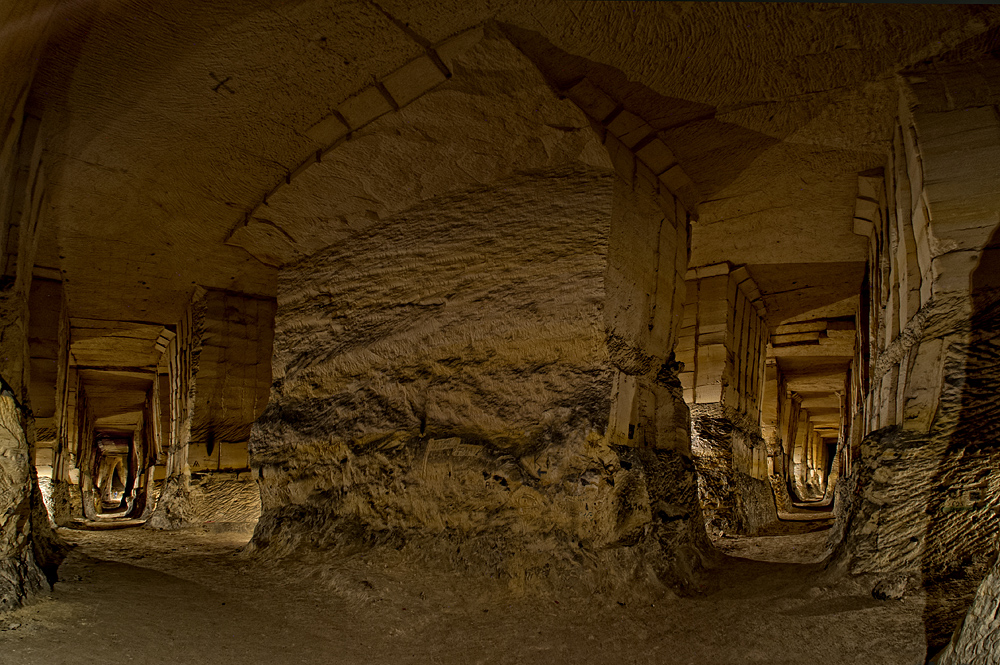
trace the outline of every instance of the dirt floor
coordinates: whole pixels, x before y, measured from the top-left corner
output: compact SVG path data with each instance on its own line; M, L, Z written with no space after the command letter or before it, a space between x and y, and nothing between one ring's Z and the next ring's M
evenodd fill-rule
M159 532L138 528L92 531L60 529L61 536L77 545L62 567L54 591L31 606L0 618L0 665L115 664L283 664L524 663L806 664L867 663L916 665L924 660L921 598L879 602L860 590L824 587L817 582L829 513L796 511L768 533L754 538L725 538L717 544L726 554L760 560L732 558L717 571L717 590L697 598L667 598L641 606L571 593L520 598L457 575L431 574L355 557L339 561L263 561L239 552L250 532L220 532L204 527L177 532Z

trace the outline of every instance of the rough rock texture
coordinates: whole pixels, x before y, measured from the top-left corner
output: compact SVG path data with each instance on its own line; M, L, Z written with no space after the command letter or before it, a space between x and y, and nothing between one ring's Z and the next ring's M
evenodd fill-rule
M16 608L27 598L42 587L45 579L36 561L32 543L33 497L41 494L30 490L33 480L27 460L29 449L27 440L22 429L20 413L9 393L0 397L0 449L3 453L0 457L0 556L0 611Z
M835 544L828 569L869 579L875 597L898 597L921 586L928 591L926 619L929 645L940 648L971 599L996 549L997 517L995 507L1000 499L1000 483L990 478L989 470L1000 462L996 454L951 452L940 442L892 428L871 433L862 444L860 457L837 496L842 504L831 540Z
M75 515L82 514L82 507L75 513L72 498L72 485L67 482L54 482L49 478L39 477L39 484L50 520L55 526L63 526L69 523Z
M978 256L982 231L995 225L998 152L994 71L981 65L898 74L984 32L979 54L993 59L1000 11L990 7L683 3L452 2L215 1L148 2L60 3L59 30L44 54L45 0L12 0L1 12L6 31L0 49L0 211L5 269L19 262L20 298L35 269L65 281L73 316L175 327L196 286L273 297L277 268L292 257L310 268L287 271L304 306L287 299L283 364L259 447L267 535L283 505L315 508L327 521L361 515L366 529L389 522L392 478L372 479L354 494L353 471L313 469L334 460L374 475L376 461L411 482L422 451L421 471L473 451L483 463L442 477L428 523L476 525L472 518L517 509L492 495L479 508L448 501L451 484L478 472L509 488L520 480L500 473L509 455L530 478L522 483L561 509L532 516L531 528L581 511L573 483L593 471L614 507L585 523L595 544L631 542L630 521L670 524L674 539L696 543L694 503L656 498L661 466L681 498L689 496L687 411L673 390L676 304L690 248L696 266L735 260L755 270L771 325L800 317L851 316L859 289L873 292L886 317L859 335L883 337L871 355L861 348L850 377L863 377L866 431L896 424L927 433L924 444L880 433L871 455L905 458L932 477L886 477L876 468L858 470L858 494L844 512L844 567L879 571L878 596L897 596L914 565L911 514L890 504L915 486L927 531L918 576L937 585L929 613L951 596L949 572L965 565L939 554L979 557L995 516L978 514L994 499L990 445L996 429L996 336L967 340L977 323L955 330L956 309L937 330L913 309L967 287L967 268ZM548 257L586 257L571 218L558 230L507 223L521 200L502 200L488 226L506 237L485 234L481 214L418 223L429 231L413 253L406 220L414 207L506 181L528 168L548 173L571 162L605 165L594 136L608 146L626 202L613 226L606 293L586 303L579 283L559 280L575 267ZM886 168L887 151L912 181L887 206L902 223L877 229L857 174ZM187 435L175 436L162 510L152 523L181 524L190 495ZM831 430L809 432L793 471L800 496L820 495ZM24 380L23 312L1 310L6 380ZM41 142L14 161L26 107L46 119L45 176L40 175ZM32 236L41 208L47 212L41 259L10 257L17 235ZM908 112L907 86L939 99L914 124L895 120ZM417 490L405 493L399 524L425 529ZM33 503L30 469L12 472L11 504ZM732 507L753 523L765 492L732 476L752 504ZM847 362L820 373L811 355L795 362L843 387ZM536 460L551 450L559 489L545 488ZM547 193L535 203L557 209L589 185ZM103 368L124 366L114 340L99 342ZM611 384L613 449L599 439ZM170 387L174 408L195 389L183 381ZM662 451L632 462L622 450L635 446ZM331 245L316 279L313 255ZM212 456L217 438L208 427L204 455ZM119 376L104 387L119 395L127 383ZM17 558L27 545L7 532ZM8 207L35 211L7 220ZM603 301L608 327L592 311ZM35 529L20 522L17 538Z
M775 506L777 511L789 511L793 506L792 499L788 490L787 480L780 474L769 474L769 482Z
M156 508L147 524L152 528L178 528L201 520L201 513L214 511L212 506L198 507L198 498L189 486L191 473L215 472L221 469L246 470L248 461L247 444L251 424L262 411L266 402L271 373L272 327L275 304L272 299L250 297L214 289L199 289L191 301L182 325L164 352L172 398L166 477Z
M900 337L916 350L935 349L940 359L940 397L932 406L932 425L927 433L909 431L893 426L874 431L863 440L859 455L841 496L847 499L836 525L831 570L869 576L878 583L894 586L900 577L908 577L910 586L921 585L928 591L925 621L930 652L942 647L971 599L997 549L996 534L1000 524L1000 478L994 471L1000 463L1000 454L993 436L1000 424L1000 375L996 371L1000 348L1000 291L997 277L1000 266L997 231L971 277L972 297L955 296L931 299Z
M212 474L206 474L199 477L193 477L191 482L190 497L191 510L188 515L188 523L192 525L205 524L212 524L219 528L252 528L257 523L260 513L260 493L257 483L247 474Z
M592 572L603 562L608 584L651 577L681 588L694 582L694 571L677 569L676 553L691 542L661 547L660 541L692 539L681 525L698 512L691 466L681 454L609 446L603 438L610 408L611 378L602 324L603 277L612 177L592 170L566 169L525 175L423 204L359 237L291 266L283 272L275 338L274 386L269 407L253 429L252 462L258 470L263 509L252 546L278 555L304 545L328 548L394 547L414 558L465 568L521 586L571 564Z
M53 503L52 496L54 485L50 477L37 477L38 485L40 494L45 506L50 521L54 523L53 516Z
M997 546L996 535L999 505L996 471L999 456L996 451L995 433L1000 425L1000 407L996 396L1000 383L997 373L997 361L1000 356L1000 228L996 228L973 276L973 314L968 357L965 363L966 381L962 383L957 442L967 444L962 450L949 449L948 461L954 460L939 478L950 485L948 508L978 517L975 530L966 535L979 542L974 554L977 561L983 558L982 552L993 553L993 562L988 573L979 585L974 600L945 650L933 661L938 665L983 665L1000 661L1000 561L996 557ZM977 484L961 493L973 478ZM935 534L945 531L939 527L931 532ZM953 388L948 394L954 400Z
M0 14L20 29L6 30L0 46L0 59L6 63L0 78L0 172L0 364L0 612L23 604L47 580L52 581L63 554L60 541L53 533L38 484L35 463L35 428L30 412L30 357L28 341L28 302L37 246L46 180L41 163L45 140L39 119L26 114L27 93L42 46L53 3L37 2L5 7Z
M931 661L935 665L992 665L1000 660L1000 593L1000 561L995 561L980 585L971 606L952 637L951 641L943 651Z
M164 482L157 502L146 523L146 527L165 530L181 528L187 525L189 520L190 493L190 480L178 475L166 478Z
M52 526L62 526L70 522L73 515L82 515L82 509L79 513L72 512L71 492L69 483L55 483L50 476L37 476L39 492L49 521Z
M104 318L175 321L182 313L190 282L263 294L273 288L273 274L237 248L219 241L255 204L305 158L324 146L309 140L306 131L339 104L426 51L401 25L433 44L490 19L538 30L560 48L618 69L627 85L646 86L673 100L672 112L647 114L668 132L669 147L685 162L698 163L696 180L716 197L706 212L716 222L695 250L723 259L758 260L781 240L793 246L777 262L799 261L804 254L824 262L833 250L863 262L864 244L849 232L854 196L847 176L881 159L873 147L885 139L878 131L896 103L881 81L900 64L920 61L984 29L991 16L984 8L842 5L818 8L791 3L727 4L616 3L418 1L377 3L399 20L396 25L371 3L266 2L174 3L159 8L158 20L149 20L144 1L130 0L106 5L75 4L42 67L37 97L57 123L52 158L58 178L51 215L67 229L62 248L73 303ZM91 261L95 242L107 249L108 262ZM147 257L120 275L114 268L138 257ZM143 45L122 58L124 43ZM801 173L820 173L803 188ZM833 230L839 234L833 248L826 242ZM780 286L794 281L784 269ZM768 180L779 173L779 188ZM760 161L761 146L771 148Z
M765 445L759 434L749 433L747 424L740 425L735 414L718 404L692 406L692 454L698 475L698 489L708 531L714 535L729 534L753 535L778 520L774 496L769 481L756 479L736 469L733 460L734 450L750 449Z
M197 380L204 339L207 299L203 290L191 300L179 327L177 336L170 342L165 354L168 358L172 400L169 444L167 452L166 475L154 509L146 523L147 527L157 529L172 529L186 526L192 509L190 481L191 469L188 463L188 453L197 401Z

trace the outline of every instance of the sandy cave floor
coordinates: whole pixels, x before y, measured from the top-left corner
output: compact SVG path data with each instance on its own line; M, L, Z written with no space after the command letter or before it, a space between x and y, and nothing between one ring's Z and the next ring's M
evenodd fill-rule
M472 579L393 566L353 557L335 562L304 558L277 563L241 554L250 532L214 532L206 526L179 532L160 532L137 528L108 531L59 530L64 539L77 545L61 568L55 589L27 608L0 617L0 665L156 663L161 664L408 663L560 663L823 664L846 663L914 664L923 662L922 600L878 601L858 590L817 585L828 515L795 512L762 537L721 539L717 545L728 554L769 560L730 559L716 573L717 590L696 598L667 598L642 606L568 592L519 597Z

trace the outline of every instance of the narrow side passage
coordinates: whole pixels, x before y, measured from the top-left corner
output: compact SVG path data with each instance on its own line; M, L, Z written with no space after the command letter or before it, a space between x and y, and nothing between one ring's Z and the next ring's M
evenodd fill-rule
M246 537L199 528L168 532L133 529L110 533L60 530L61 536L78 545L60 570L60 581L49 596L8 616L0 633L0 664L49 665L73 653L73 663L162 662L165 653L173 664L263 665L277 663L488 663L493 664L613 662L741 665L763 662L771 665L883 663L909 665L921 658L923 647L911 638L920 631L920 602L913 599L892 603L876 602L868 594L815 586L816 565L780 564L734 559L718 570L709 594L684 600L668 594L645 604L603 594L587 595L566 592L515 597L498 581L401 566L391 551L333 559L317 555L274 561L239 554Z

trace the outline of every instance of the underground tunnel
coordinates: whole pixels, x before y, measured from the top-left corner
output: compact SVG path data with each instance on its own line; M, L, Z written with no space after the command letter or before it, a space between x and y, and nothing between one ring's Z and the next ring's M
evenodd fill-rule
M9 0L0 16L0 664L99 663L864 663L1000 664L998 514L1000 446L1000 9L992 5L839 3L310 0Z

